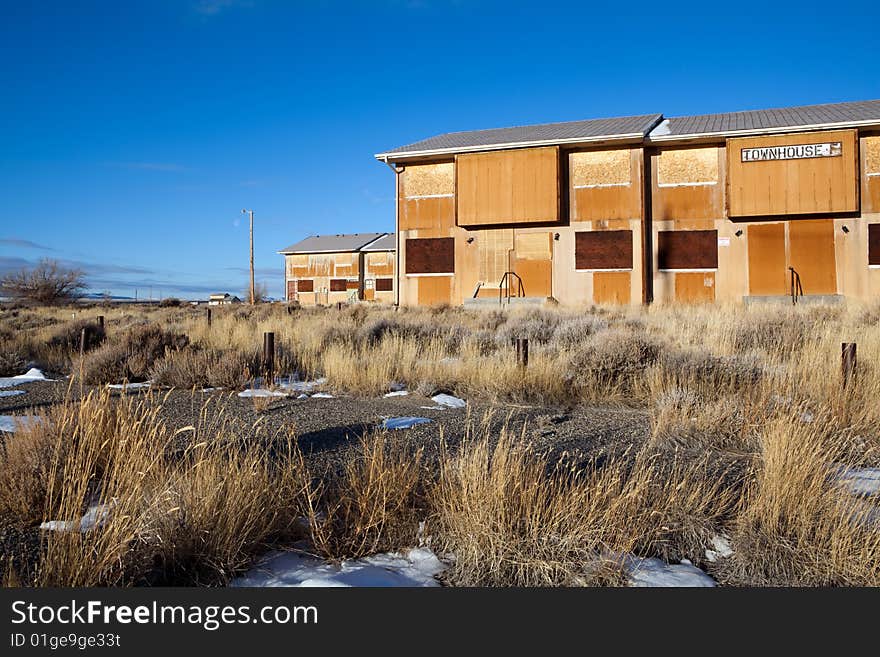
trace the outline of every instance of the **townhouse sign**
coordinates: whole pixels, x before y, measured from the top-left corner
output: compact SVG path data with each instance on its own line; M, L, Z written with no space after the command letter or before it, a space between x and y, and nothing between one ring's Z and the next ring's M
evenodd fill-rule
M822 143L745 148L741 149L741 162L747 162L805 159L828 157L837 157L842 155L842 141Z

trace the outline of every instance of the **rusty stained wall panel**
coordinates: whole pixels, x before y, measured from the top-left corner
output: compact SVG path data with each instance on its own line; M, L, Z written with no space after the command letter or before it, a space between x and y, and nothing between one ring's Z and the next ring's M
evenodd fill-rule
M554 223L560 221L560 177L559 153L557 147L544 147L482 153L469 153L456 156L456 217L458 226L473 226L532 223Z
M795 220L788 223L788 233L790 265L800 274L804 294L837 294L836 263L834 241L834 221L829 220Z
M569 179L569 217L572 222L587 221L626 220L642 217L642 188L643 154L642 149L625 149L614 151L576 152L569 155L570 168L573 157L588 155L605 156L612 153L621 160L628 157L628 184L596 183L591 186L576 185ZM608 180L623 180L623 173L619 170L615 170L603 179ZM579 182L586 182L586 172L582 171L579 175Z
M299 279L296 284L297 291L302 292L314 292L314 281L311 279Z
M658 231L658 269L663 270L716 269L718 265L718 255L717 230L675 230L675 231Z
M454 196L454 185L455 167L454 162L441 163L417 165L407 165L401 176L401 192L403 197L407 199L444 196Z
M331 292L342 292L346 291L347 287L347 279L331 279L330 282L329 288Z
M841 130L758 137L728 139L727 144L727 164L729 215L733 217L800 215L821 213L854 212L859 210L857 155L857 132L853 130ZM817 157L802 159L742 162L742 149L749 148L841 142L843 154L833 157Z
M365 261L366 270L365 274L371 276L393 276L395 265L395 252L372 252L365 254Z
M570 183L574 189L582 188L630 186L631 182L630 149L617 149L619 150L573 152L568 155Z
M455 208L454 197L401 199L399 211L399 225L401 231L411 230L430 231L436 232L438 236L442 234L446 234L455 226Z
M607 271L593 273L593 301L597 304L609 304L626 305L631 302L631 272L621 271L614 272Z
M406 274L449 274L454 272L455 263L454 246L454 238L407 238L406 243Z
M678 303L709 303L715 301L715 272L677 272L675 275L675 298Z
M286 256L287 264L287 274L289 278L301 278L306 277L311 278L327 276L357 276L359 272L358 253L337 253L335 254L311 254Z
M388 291L393 291L393 278L377 278L375 281L375 291L379 292Z
M633 234L631 230L611 230L607 231L579 231L575 233L575 270L609 270L632 269L633 263Z
M479 262L478 278L486 287L497 287L506 271L510 270L511 264L511 252L514 247L514 229L493 229L479 231L476 236L476 240Z
M769 295L782 295L788 293L788 281L786 267L786 248L785 223L769 223L767 224L750 224L747 228L749 279L749 294L758 296Z
M658 186L663 187L715 185L719 180L719 150L716 146L703 147L669 150L664 150L660 152L656 162L657 170Z

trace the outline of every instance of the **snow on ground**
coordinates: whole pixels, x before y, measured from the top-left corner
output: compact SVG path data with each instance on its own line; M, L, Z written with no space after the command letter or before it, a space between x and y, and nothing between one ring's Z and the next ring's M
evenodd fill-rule
M51 520L40 524L40 529L55 531L76 531L85 532L93 529L98 526L102 525L109 515L111 504L96 504L89 507L85 515L79 520L72 521L56 520Z
M706 558L709 562L714 563L720 559L732 556L734 552L727 537L723 535L716 535L710 540L711 549L706 549L705 554Z
M453 408L464 408L467 404L465 400L443 393L431 397L432 401L441 406Z
M343 561L340 565L331 564L312 556L294 552L276 552L269 555L250 571L229 583L233 587L429 587L440 586L435 577L446 568L431 550L423 547L404 553L385 553L350 561Z
M41 370L35 368L31 368L24 374L11 377L0 377L0 388L6 388L33 381L51 381L51 379L47 379Z
M436 406L423 406L419 407L422 409L429 410L445 410L447 407L439 405L434 405Z
M880 493L880 468L864 468L858 467L840 466L838 471L837 480L851 493L858 496L867 497Z
M294 377L286 377L278 380L278 387L289 392L298 392L309 393L321 386L327 384L327 379L324 377L311 381L301 381Z
M6 432L11 433L16 431L18 427L25 427L33 423L38 423L43 420L38 416L20 416L0 415L0 432Z
M128 383L118 384L108 384L107 386L109 389L127 391L136 391L140 390L149 389L151 385L150 381L145 382Z
M25 394L26 391L22 390L0 390L0 397L10 397Z
M391 397L405 396L409 395L409 392L405 390L397 390L385 394L384 397L388 398Z
M250 388L252 389L247 389L238 393L238 396L243 398L264 397L287 397L288 393L282 390L272 390L260 388Z
M629 555L624 559L624 567L628 575L628 579L630 587L713 587L718 584L711 577L687 560L682 560L680 564L669 564L657 558L650 558L644 559Z
M329 393L323 392L317 392L319 393L315 393L310 397L314 399L317 398L321 398L332 399L333 395Z
M404 416L405 417L389 418L385 419L381 424L381 428L389 430L393 430L408 429L418 425L433 422L429 419L420 417Z

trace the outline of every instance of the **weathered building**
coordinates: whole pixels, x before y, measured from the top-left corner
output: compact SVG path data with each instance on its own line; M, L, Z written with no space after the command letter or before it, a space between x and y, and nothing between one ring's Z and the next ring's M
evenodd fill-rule
M395 286L395 236L387 233L359 233L341 235L311 236L280 251L285 259L285 283L286 299L306 305L330 305L338 302L371 301L393 302Z
M861 102L664 119L660 114L446 134L376 155L395 169L398 261L398 301L405 305L467 302L471 299L523 296L537 300L552 297L564 304L670 302L743 301L784 298L794 290L817 299L866 298L880 294L880 101Z

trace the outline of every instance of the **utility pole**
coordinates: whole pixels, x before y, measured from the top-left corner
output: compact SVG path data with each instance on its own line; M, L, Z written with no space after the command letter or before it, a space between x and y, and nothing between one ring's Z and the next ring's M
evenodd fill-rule
M254 305L256 301L255 296L254 262L253 235L253 222L254 214L253 210L242 209L242 214L249 214L250 226L250 287L249 291L250 299L250 304Z

